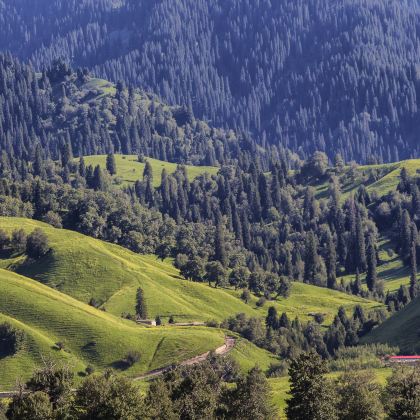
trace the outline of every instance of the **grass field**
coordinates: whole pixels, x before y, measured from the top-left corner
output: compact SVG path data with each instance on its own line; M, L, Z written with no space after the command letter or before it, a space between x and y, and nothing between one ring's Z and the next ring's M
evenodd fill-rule
M141 256L121 247L88 237L75 232L58 229L33 220L14 218L0 218L0 228L10 232L18 227L30 232L36 227L41 227L48 237L53 251L38 261L27 261L22 257L0 260L0 266L41 282L87 304L93 297L108 312L120 317L122 313L134 313L136 292L139 287L143 288L149 317L160 315L164 318L173 315L177 322L214 320L220 321L241 311L249 316L265 316L269 305L273 305L281 312L286 311L290 317L298 316L302 319L309 319L313 313L325 313L327 323L331 321L340 306L351 309L358 303L366 309L379 306L378 303L370 301L336 291L300 283L293 283L291 296L287 299L281 298L268 303L262 308L256 307L257 298L253 297L250 303L246 304L239 297L241 292L230 289L217 289L206 284L183 280L170 261L159 261L156 256Z
M129 351L138 351L141 355L140 361L123 372L130 376L186 359L221 346L224 340L224 333L220 330L201 327L192 328L180 327L171 327L149 328L139 326L87 305L37 282L0 268L0 319L8 321L27 332L28 337L26 348L13 357L4 357L0 359L0 387L11 387L18 376L28 377L35 365L39 365L43 357L52 357L68 361L78 372L89 364L97 369L111 368L121 369L121 362ZM54 344L59 342L64 343L64 350L54 350Z
M420 298L418 298L409 304L403 309L392 316L382 324L375 329L363 339L363 342L370 343L374 342L385 343L395 346L398 346L403 354L419 354L420 350Z
M137 181L143 179L143 172L146 164L138 162L138 155L115 155L117 174L113 178L115 182L122 186L126 186L132 184ZM166 169L169 174L174 173L177 168L177 164L158 160L150 158L146 158L151 164L153 172L153 183L156 188L161 185L161 174L163 169ZM208 166L196 166L186 165L187 173L190 180L192 180L198 176L207 173L211 175L216 174L220 168ZM106 168L106 155L98 155L94 156L88 156L84 157L86 165L99 165L103 168Z
M279 419L286 419L284 412L286 405L286 399L290 397L287 394L290 388L289 383L289 378L286 376L284 377L269 379L270 384L272 392L272 401L275 406L279 411ZM385 368L381 369L373 369L378 383L382 385L385 385L387 377L392 373L391 369ZM327 375L331 379L335 379L339 377L342 372L335 372Z

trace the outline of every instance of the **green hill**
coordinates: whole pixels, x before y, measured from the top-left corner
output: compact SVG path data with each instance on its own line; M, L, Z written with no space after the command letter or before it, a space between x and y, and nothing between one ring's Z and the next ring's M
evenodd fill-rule
M145 163L139 163L137 155L115 155L117 174L113 178L113 182L121 186L127 186L143 178L143 172L145 167ZM163 169L166 169L169 174L174 173L177 168L178 164L158 160L150 158L146 158L151 164L153 172L153 183L156 188L161 185L161 174ZM220 168L208 166L198 166L186 165L187 174L190 180L192 180L198 176L208 172L209 175L216 174ZM106 168L106 155L98 155L94 156L88 156L84 157L86 165L100 165L101 168Z
M250 316L265 316L268 306L272 304L280 311L285 311L292 317L298 316L307 320L313 313L322 313L326 315L326 323L330 322L340 306L351 309L357 304L362 304L366 309L381 306L377 303L335 291L300 283L293 283L291 296L287 299L281 298L260 308L256 306L257 298L253 297L250 303L246 305L239 297L241 292L230 289L216 289L205 284L187 281L181 278L178 272L169 261L159 261L156 256L144 256L136 254L124 248L85 236L74 232L55 228L33 220L14 218L0 218L0 227L8 232L21 227L29 232L40 226L48 236L53 251L38 261L27 261L24 256L0 261L0 266L41 282L86 303L93 298L108 312L120 317L123 312L134 314L136 292L139 287L143 289L148 310L148 317L159 315L165 317L174 316L177 322L216 320L220 321L237 313L243 312Z
M415 354L419 354L420 350L420 298L418 298L400 311L392 316L382 324L373 330L369 335L365 337L363 341L369 343L373 342L380 343L386 343L393 346L399 346L401 353Z
M347 198L350 194L354 194L361 185L364 185L370 194L374 193L380 197L396 190L400 180L400 173L402 168L405 168L411 177L419 177L420 165L420 159L413 159L394 163L374 165L369 165L355 166L353 171L350 167L346 167L343 173L339 176L343 181L341 187L343 195L343 199ZM327 179L321 182L316 182L311 185L315 188L317 198L327 197L329 183Z
M43 357L51 357L66 360L78 371L89 365L99 369L110 367L120 369L122 361L129 351L136 351L141 353L140 361L124 372L130 376L192 357L220 346L224 340L224 333L218 329L173 327L148 328L139 326L87 305L37 282L11 272L0 269L0 320L10 322L27 333L28 338L24 349L15 356L0 358L0 386L12 386L16 378L20 376L26 377L31 373L34 366L40 364ZM64 343L64 350L53 350L56 342Z

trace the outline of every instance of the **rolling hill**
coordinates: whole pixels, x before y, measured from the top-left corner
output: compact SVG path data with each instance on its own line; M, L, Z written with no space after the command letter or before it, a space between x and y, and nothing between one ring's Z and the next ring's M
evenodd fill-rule
M14 356L1 357L0 362L0 386L12 386L17 377L27 378L31 373L33 368L41 363L42 358L49 357L66 361L78 372L89 365L97 369L113 368L122 370L130 376L186 359L217 347L223 343L224 333L218 329L170 327L152 328L142 327L85 304L35 281L5 270L0 269L0 320L10 322L27 333L26 347ZM123 360L129 351L135 351L141 354L140 361L124 371ZM55 343L63 343L64 350L55 349Z
M280 298L259 309L256 304L257 299L254 295L248 305L239 298L241 292L230 289L217 289L206 284L183 280L170 261L159 261L156 256L138 255L122 247L88 237L75 232L54 228L48 225L34 220L2 217L0 221L0 228L10 232L18 227L30 232L39 226L44 230L49 239L52 251L38 261L28 260L23 256L0 260L0 266L38 281L83 302L88 303L93 298L108 312L118 316L124 313L134 314L136 292L139 287L143 289L149 317L161 316L165 319L172 315L179 322L216 320L220 321L235 314L243 312L250 316L265 316L268 306L272 304L281 312L285 311L292 317L298 316L303 319L309 319L313 313L323 313L326 317L325 323L330 322L340 306L350 309L359 303L367 309L380 306L380 304L336 291L300 283L293 283L291 296L287 299Z

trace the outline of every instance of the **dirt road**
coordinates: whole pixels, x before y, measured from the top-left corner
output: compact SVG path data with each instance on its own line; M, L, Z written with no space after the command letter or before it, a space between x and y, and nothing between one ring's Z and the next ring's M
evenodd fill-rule
M217 355L224 355L230 352L233 348L236 342L235 338L226 336L225 339L225 343L213 351ZM171 366L168 366L150 371L134 378L134 380L140 380L152 378L161 375L165 373L173 368L172 364ZM178 365L182 366L190 366L204 362L210 353L209 351L205 353L194 357L190 359L185 360Z

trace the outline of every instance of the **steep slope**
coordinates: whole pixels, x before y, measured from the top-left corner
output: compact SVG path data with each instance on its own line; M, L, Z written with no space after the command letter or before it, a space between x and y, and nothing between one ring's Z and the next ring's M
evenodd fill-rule
M365 337L363 341L369 343L374 342L385 343L399 347L402 353L409 354L420 354L420 342L419 338L420 328L420 298L417 298L400 311L392 316L382 324Z
M10 232L19 227L29 232L40 226L48 236L52 250L49 254L37 261L28 261L22 256L6 260L0 260L0 265L41 282L86 303L93 298L112 314L119 316L123 313L134 313L136 292L139 287L143 289L149 317L159 315L166 318L173 315L178 322L194 321L221 320L238 313L242 312L252 316L265 316L268 305L259 309L256 305L257 298L253 297L248 305L239 298L241 292L230 289L217 289L206 284L187 281L181 278L178 272L169 261L159 261L156 256L141 256L121 247L101 241L73 232L55 228L33 220L2 217L0 221L0 228ZM377 303L328 289L294 282L291 295L288 299L280 298L270 304L274 304L280 312L286 311L293 317L298 316L304 319L310 319L312 314L320 312L326 314L326 323L330 322L340 306L350 309L359 303L367 309L382 306Z
M28 336L25 348L15 356L0 358L0 369L7 373L1 375L0 385L12 385L15 378L21 375L27 377L35 364L39 364L42 357L66 360L78 371L89 365L99 369L110 367L122 370L130 376L186 359L213 349L221 345L224 340L224 333L216 329L171 327L151 328L142 327L82 303L35 281L2 269L0 269L0 320L8 321L27 332ZM129 351L140 352L140 361L125 371L123 360ZM54 343L63 343L64 350L54 350Z

